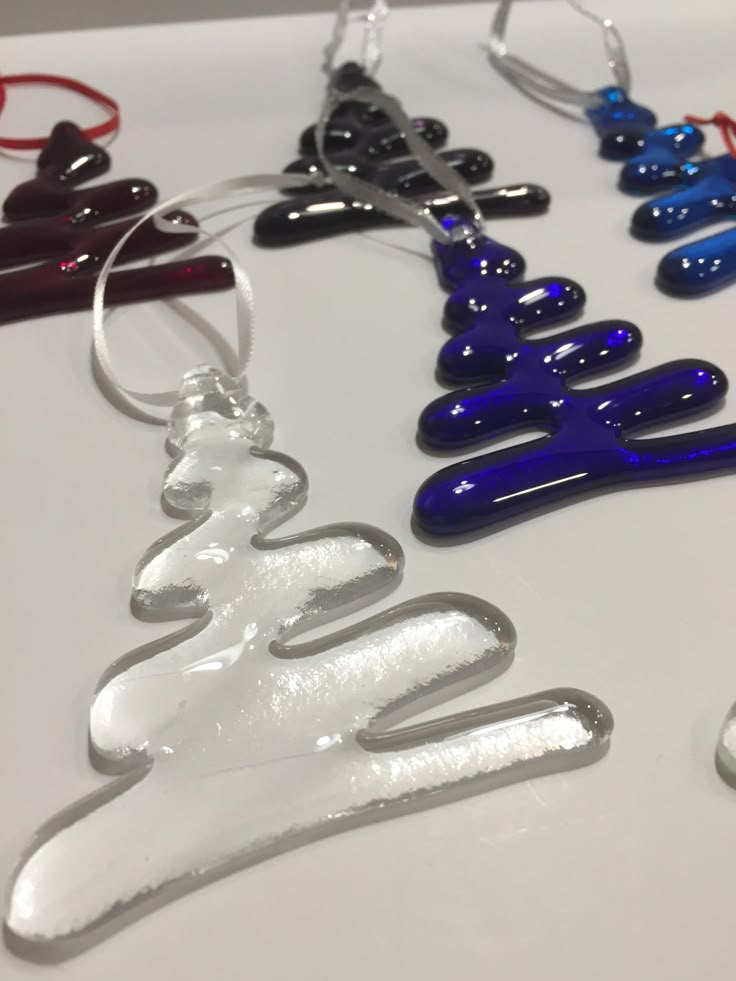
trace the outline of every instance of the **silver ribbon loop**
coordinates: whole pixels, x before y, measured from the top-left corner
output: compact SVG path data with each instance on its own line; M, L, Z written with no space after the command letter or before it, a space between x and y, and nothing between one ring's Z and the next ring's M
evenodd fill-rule
M242 176L188 190L157 205L144 213L118 241L101 268L95 287L93 302L93 317L92 360L94 374L105 395L119 408L137 419L163 426L168 420L143 409L141 405L167 407L175 403L178 391L142 392L126 387L118 379L114 370L105 332L104 306L106 286L113 267L126 243L143 224L151 218L160 230L175 234L197 235L208 240L227 253L232 266L236 296L236 321L237 353L234 359L224 358L226 371L244 384L244 373L252 354L254 322L253 290L249 277L221 236L210 233L200 227L170 222L161 215L175 207L184 207L208 201L234 197L262 188L277 188L300 187L306 183L321 187L325 180L322 174L309 176L283 173Z
M498 72L531 96L554 107L560 103L588 107L599 104L600 99L596 92L581 89L540 69L523 59L509 52L505 38L513 0L500 0L489 30L489 59ZM602 29L608 64L616 84L626 92L631 89L631 72L622 36L610 18L600 16L587 9L579 0L567 0L568 4L577 12L589 19Z
M386 0L375 0L365 15L355 15L365 21L361 43L361 66L367 76L372 77L377 71L381 63L383 55L382 36L389 13L389 7ZM344 43L350 18L351 0L339 0L336 11L331 38L323 49L323 70L330 78L334 74L337 53Z

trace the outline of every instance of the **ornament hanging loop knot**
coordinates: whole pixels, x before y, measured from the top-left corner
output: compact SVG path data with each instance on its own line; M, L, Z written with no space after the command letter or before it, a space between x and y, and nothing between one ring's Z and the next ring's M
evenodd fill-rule
M710 117L701 117L688 114L684 117L687 122L699 125L713 125L717 127L729 152L732 157L736 158L736 121L728 114L722 111L718 111Z

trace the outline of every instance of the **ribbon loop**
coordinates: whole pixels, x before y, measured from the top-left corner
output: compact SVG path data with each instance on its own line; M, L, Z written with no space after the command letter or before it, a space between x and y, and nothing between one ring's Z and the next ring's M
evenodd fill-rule
M719 130L725 144L732 157L736 158L736 142L734 138L736 135L736 121L728 114L722 111L718 111L712 117L701 117L687 114L684 118L687 122L699 125L715 125Z
M361 66L367 76L372 77L378 69L383 58L382 38L384 27L389 14L389 7L386 0L375 0L364 15L356 15L365 19L361 44ZM351 0L338 0L331 38L323 49L323 71L331 78L334 72L337 53L343 44L347 33L350 16Z
M120 112L118 103L109 96L75 79L64 76L34 73L0 76L0 112L4 108L6 97L6 86L21 84L43 84L67 89L81 95L102 106L110 115L107 120L95 126L80 130L83 138L90 141L100 138L117 130L120 125ZM20 138L0 137L0 148L14 150L39 150L44 148L48 142L48 137L36 138Z
M114 370L105 332L104 306L106 285L112 269L127 241L147 221L152 219L159 229L175 234L196 234L207 239L226 252L232 265L236 294L236 317L237 355L232 363L223 363L229 374L241 381L245 390L244 373L252 354L254 309L252 284L245 270L219 235L210 233L200 227L181 226L162 217L170 209L249 193L260 188L277 188L300 187L307 183L319 186L324 183L323 175L281 174L243 176L201 186L172 197L150 209L120 238L102 266L95 287L93 302L92 362L94 375L107 398L123 411L137 419L158 425L166 425L167 419L148 411L140 406L168 407L175 403L179 391L143 392L123 386Z
M601 100L596 92L581 89L536 67L523 59L510 53L505 38L513 0L500 0L489 30L489 57L493 65L502 75L529 95L549 104L563 103L581 106L586 108L597 104ZM610 18L598 15L589 10L578 0L566 0L571 7L601 28L609 67L618 86L628 93L631 85L631 72L622 36Z

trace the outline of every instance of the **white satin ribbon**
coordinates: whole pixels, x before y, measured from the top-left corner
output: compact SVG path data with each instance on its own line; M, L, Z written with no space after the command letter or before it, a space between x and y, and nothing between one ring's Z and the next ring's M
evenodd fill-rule
M123 386L114 371L105 331L104 307L106 286L113 267L127 241L148 219L153 219L157 228L168 233L203 237L227 253L232 266L236 296L236 321L237 353L234 359L224 357L224 368L244 385L244 373L252 353L254 310L252 285L246 272L220 236L212 234L199 227L169 221L160 216L175 207L184 207L203 202L231 197L262 188L283 188L303 186L309 184L319 186L324 183L324 175L278 174L256 174L204 185L181 193L155 206L142 215L118 241L101 268L94 290L92 354L93 370L103 392L121 409L134 417L153 424L165 425L168 420L145 410L141 406L173 406L179 391L142 392Z

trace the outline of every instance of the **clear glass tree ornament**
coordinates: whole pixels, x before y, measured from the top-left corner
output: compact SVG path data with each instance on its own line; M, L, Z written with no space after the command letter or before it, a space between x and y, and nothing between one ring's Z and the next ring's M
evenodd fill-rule
M406 718L489 679L511 663L516 635L508 618L489 602L447 592L415 598L317 640L292 643L298 633L372 602L399 582L403 564L402 549L390 535L363 524L334 524L289 537L266 538L264 534L293 515L306 500L306 474L293 459L266 450L274 430L268 413L223 372L202 366L187 374L168 431L168 448L175 457L164 478L163 507L187 522L152 545L134 572L132 609L140 617L159 620L194 619L190 626L122 657L102 677L91 708L89 741L100 769L122 772L110 785L64 811L37 833L12 882L6 917L6 938L20 954L45 959L69 956L157 904L233 870L293 846L374 819L483 790L502 783L590 763L605 752L613 721L598 699L574 689L559 689L407 726Z

